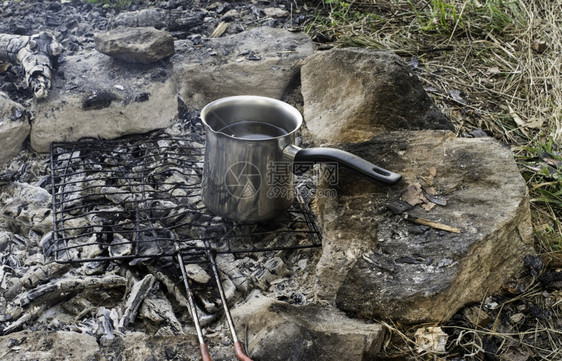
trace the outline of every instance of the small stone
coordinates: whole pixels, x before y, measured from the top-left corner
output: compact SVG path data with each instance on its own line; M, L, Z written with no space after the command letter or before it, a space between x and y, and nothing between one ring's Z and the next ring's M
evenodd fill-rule
M118 28L105 33L95 34L94 38L96 50L107 55L129 62L136 63L151 63L170 56L174 54L174 41L172 35L165 31L156 29L149 27L139 27L137 28Z
M538 256L534 255L526 255L524 259L524 264L528 269L531 276L536 277L540 274L544 266L542 259Z
M175 358L177 354L177 352L171 348L166 348L165 351L166 358L170 360Z
M485 137L487 137L488 136L486 132L480 128L478 128L474 130L468 133L468 134L474 138Z
M82 110L87 110L102 109L110 106L111 102L118 99L116 95L108 91L104 90L98 90L100 91L95 91L88 95L83 99L82 106Z
M394 202L387 205L387 208L393 213L397 215L405 212L412 208L412 206L406 202L401 200L398 200Z
M225 13L221 19L223 21L229 21L235 18L239 17L240 13L235 9L231 9Z
M251 54L247 56L247 59L253 61L258 61L262 59L259 55L255 54Z
M490 310L494 310L498 308L499 306L500 305L496 302L492 300L488 300L488 298L485 303L485 307Z

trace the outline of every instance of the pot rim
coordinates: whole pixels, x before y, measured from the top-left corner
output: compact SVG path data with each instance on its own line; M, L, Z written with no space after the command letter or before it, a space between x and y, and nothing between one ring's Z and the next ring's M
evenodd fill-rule
M236 95L217 99L204 106L200 114L200 118L205 127L214 134L218 134L232 139L251 142L261 142L273 139L280 139L290 136L298 131L302 125L303 121L302 114L293 106L283 101L273 98L263 96L249 95ZM236 104L240 106L246 104L250 105L261 104L270 105L283 110L291 115L296 123L293 129L282 135L259 139L253 139L237 137L214 129L207 121L206 118L211 114L214 109L221 106L234 105Z

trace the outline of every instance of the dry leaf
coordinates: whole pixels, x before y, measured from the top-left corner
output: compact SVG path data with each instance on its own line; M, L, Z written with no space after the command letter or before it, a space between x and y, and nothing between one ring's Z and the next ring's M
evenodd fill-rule
M428 194L431 195L436 195L436 191L434 187L432 186L424 186L426 187L422 187L423 191Z
M430 167L429 170L429 176L425 177L422 177L420 178L430 186L433 186L433 180L437 173L437 171L435 167Z
M527 120L526 126L529 128L537 129L541 129L543 125L544 121L544 119L533 119L528 121Z
M423 327L417 330L414 335L415 339L416 348L418 353L427 352L434 352L441 353L446 352L446 347L448 336L440 327L433 327L429 326L427 327Z
M517 124L519 129L526 135L528 135L525 129L527 126L526 124L521 118L514 110L509 104L508 106L509 112L516 124Z
M428 201L428 202L421 205L421 206L424 210L429 211L434 208L436 204Z
M422 197L423 197L421 184L417 183L413 183L408 186L405 193L403 194L402 199L410 205L413 206L423 203Z
M464 105L465 104L467 104L467 101L465 100L460 96L461 92L460 90L450 90L449 93L454 100Z
M545 41L543 40L536 40L531 44L531 48L538 53L542 53L547 49L547 45Z
M509 112L512 117L517 125L521 127L525 127L526 125L524 121L521 118L514 110L509 104L508 106Z
M432 167L429 168L429 170L430 176L435 177L437 174L437 170L436 168L432 166Z

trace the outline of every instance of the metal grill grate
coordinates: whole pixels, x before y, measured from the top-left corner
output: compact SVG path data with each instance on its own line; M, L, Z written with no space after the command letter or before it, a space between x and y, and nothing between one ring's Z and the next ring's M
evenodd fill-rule
M203 161L203 137L196 133L177 138L161 132L154 134L130 137L114 140L85 139L76 142L56 143L51 144L51 171L54 221L54 236L50 251L58 262L81 262L122 259L137 260L181 254L185 262L204 262L207 258L205 253L210 247L213 253L236 253L305 248L321 246L321 237L305 198L310 189L304 184L296 187L296 200L286 214L271 222L260 224L241 224L224 220L207 212L200 198L200 189Z

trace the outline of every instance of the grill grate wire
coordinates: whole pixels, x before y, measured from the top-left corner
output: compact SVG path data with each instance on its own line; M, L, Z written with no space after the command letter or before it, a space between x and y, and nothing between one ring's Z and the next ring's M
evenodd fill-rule
M310 188L303 185L296 187L295 201L288 211L277 219L262 224L243 224L222 219L207 212L201 200L201 180L203 168L204 141L201 135L194 133L187 136L176 137L163 132L131 136L113 140L84 139L74 142L52 142L50 157L54 226L53 239L49 249L57 262L83 262L113 260L138 260L173 256L179 253L189 262L205 262L205 251L210 247L214 254L273 251L317 247L321 245L321 235L306 200Z

